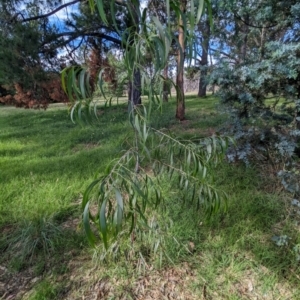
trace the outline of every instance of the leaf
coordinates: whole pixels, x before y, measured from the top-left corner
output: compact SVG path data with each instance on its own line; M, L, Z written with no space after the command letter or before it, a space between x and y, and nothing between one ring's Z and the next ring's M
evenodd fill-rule
M162 41L165 37L164 29L161 23L157 17L153 16L152 19L152 20L156 26L159 32L161 40L162 38Z
M196 24L198 24L202 15L203 10L204 6L204 0L199 0L198 3L198 8L196 18Z
M155 208L157 208L161 201L161 193L159 189L155 189L156 200L155 204Z
M98 83L101 93L106 100L109 100L106 97L106 95L103 88L104 81L102 77L104 76L102 76L106 69L107 69L109 68L104 68L100 70L98 77Z
M107 25L108 25L107 19L106 18L106 14L104 10L104 5L102 0L95 0L101 20ZM111 17L114 18L114 16Z
M170 20L169 22L170 18L170 0L166 0L166 6L167 18L168 22L169 20L168 25L170 31L171 24Z
M208 161L211 157L212 153L212 146L209 142L209 144L207 144L206 149L208 156L207 155L207 159Z
M72 106L70 113L71 119L71 121L75 124L76 123L74 117L75 110L76 110L78 105L80 105L80 103L78 102L76 103Z
M107 228L106 211L107 199L105 199L102 203L100 208L99 217L100 232L101 232L105 248L108 249L108 245Z
M189 184L189 180L187 179L186 178L185 183L184 190L187 191L188 189Z
M92 13L95 11L95 4L94 0L88 0L90 8Z
M94 234L91 229L90 225L90 221L89 214L90 216L89 209L89 200L84 207L83 218L83 223L85 232L89 242L94 248L95 244L95 241L96 239Z
M130 218L131 221L129 233L130 235L133 231L135 226L135 222L134 213L130 212L129 211L128 218Z
M119 35L120 36L122 35L118 27L115 16L116 15L115 10L115 0L111 0L110 3L111 14L114 27Z
M143 212L138 204L136 204L136 210L139 214L141 218L144 222L147 227L148 225L147 226L148 221L147 223L147 219L144 215Z
M188 151L187 160L186 159L187 168L189 169L190 168L191 160L191 153L192 152Z
M124 205L122 196L119 190L117 189L115 189L116 198L117 202L116 215L116 225L117 231L118 233L121 229L123 216L124 209Z
M134 120L135 118L134 126L135 124L135 128L141 137L141 132L139 119L138 114L136 114Z
M94 187L100 182L104 180L102 179L105 177L102 177L92 182L85 191L83 195L82 205L82 209L84 209L89 201L89 196Z
M79 74L79 85L81 93L84 99L88 98L86 96L85 81L85 75L86 71L83 69L82 69Z
M190 9L191 13L190 11L191 14L190 23L192 30L193 30L195 22L194 13L195 8L194 3L194 1L192 0L190 2Z

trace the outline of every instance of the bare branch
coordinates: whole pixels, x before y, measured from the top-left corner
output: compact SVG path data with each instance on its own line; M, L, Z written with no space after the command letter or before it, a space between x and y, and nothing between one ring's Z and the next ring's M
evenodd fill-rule
M250 27L262 29L265 29L272 28L278 25L278 23L275 23L268 26L259 26L251 24L241 18L238 14L234 14L234 15L237 19L241 21L246 25Z
M233 57L229 54L223 51L217 49L209 48L209 51L211 51L219 53L229 58L230 59L236 61L234 62L238 62L238 61L237 59Z
M46 14L36 16L28 18L23 18L23 20L21 20L22 23L35 20L46 18L65 8L69 6L77 3L83 1L81 0L74 0L74 1L66 3L58 7L52 11Z
M50 43L54 40L56 40L61 37L67 36L71 37L67 40L62 42L63 43L59 46L63 46L76 39L80 37L89 36L99 37L106 40L114 43L118 45L119 46L121 46L121 40L100 32L84 31L77 31L72 32L63 32L52 36L51 39L48 40L43 42L41 46L45 46L46 44Z

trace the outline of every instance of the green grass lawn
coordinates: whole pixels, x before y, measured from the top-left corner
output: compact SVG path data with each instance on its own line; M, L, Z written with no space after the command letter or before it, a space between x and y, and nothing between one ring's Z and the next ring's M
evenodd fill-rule
M99 118L99 122L92 127L81 127L72 123L66 106L53 105L46 111L16 109L11 107L0 107L0 231L0 299L7 299L105 299L300 299L299 281L300 273L293 246L300 242L299 229L288 216L290 211L290 200L278 187L276 177L239 164L229 165L225 162L214 170L215 184L229 194L228 211L215 216L207 222L202 211L196 211L194 205L182 202L182 194L176 188L177 182L165 180L161 183L166 198L165 209L149 213L149 226L156 229L138 239L133 246L130 241L124 242L123 253L116 259L103 259L100 244L98 250L91 249L82 231L80 203L84 191L91 181L102 172L109 162L120 155L120 151L127 147L132 135L125 104L104 109ZM174 134L186 139L203 137L215 133L226 119L226 115L218 113L218 102L212 95L203 100L189 94L186 102L187 120L181 123L175 119L175 104L173 100L164 105L162 114L153 112L152 125L158 128L167 128ZM272 235L285 235L291 237L287 245L278 248L272 241ZM161 252L154 253L153 246L158 240L162 244Z

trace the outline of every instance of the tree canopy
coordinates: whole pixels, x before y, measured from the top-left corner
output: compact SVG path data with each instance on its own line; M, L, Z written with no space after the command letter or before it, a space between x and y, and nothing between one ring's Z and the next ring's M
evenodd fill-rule
M113 44L115 48L120 48L121 42L119 35L111 27L106 25L97 18L97 13L91 13L86 1L69 1L60 3L56 1L33 1L24 2L20 1L0 1L1 26L0 33L0 70L1 102L13 102L21 106L28 106L29 100L24 99L27 92L32 95L31 99L38 107L41 102L44 106L50 101L66 101L67 99L60 87L59 80L59 72L67 65L74 64L87 59L90 47L97 45L107 49ZM122 14L122 5L116 12L120 29L124 30L126 26L126 18ZM51 91L44 91L49 82L56 87L56 95ZM11 97L22 91L22 103ZM109 0L105 4L109 9Z

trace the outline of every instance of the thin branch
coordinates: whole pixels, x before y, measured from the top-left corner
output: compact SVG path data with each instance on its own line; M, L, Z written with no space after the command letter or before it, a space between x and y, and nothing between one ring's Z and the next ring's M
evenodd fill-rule
M75 60L73 54L78 48L80 48L84 40L84 38L83 36L79 44L70 51L69 50L67 45L65 45L65 48L69 56L70 57L74 60ZM75 56L76 58L76 53Z
M50 16L63 9L64 8L77 3L83 1L81 0L74 0L74 1L66 3L58 7L52 11L46 14L36 16L27 18L25 18L22 20L21 21L22 23L26 22L40 19L49 17Z
M235 61L236 62L238 62L238 60L225 52L223 52L223 51L211 48L209 48L210 51L217 52Z
M278 23L275 23L271 25L267 26L259 26L251 24L241 18L238 14L234 14L234 15L237 19L241 21L246 25L250 27L262 29L265 29L272 28L278 25Z
M100 37L105 40L110 41L120 46L121 44L121 40L118 39L111 36L107 35L103 33L97 32L80 31L78 32L67 32L59 33L55 35L48 40L41 44L43 45L40 46L44 46L49 43L50 43L54 40L58 39L58 38L66 36L70 36L71 38L66 41L63 42L63 45L67 44L71 41L77 38L85 36L91 36Z

